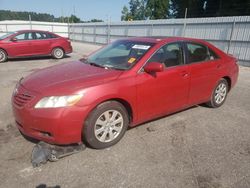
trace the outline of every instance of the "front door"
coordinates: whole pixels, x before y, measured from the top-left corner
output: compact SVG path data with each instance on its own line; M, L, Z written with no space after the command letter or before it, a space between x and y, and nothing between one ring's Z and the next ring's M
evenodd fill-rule
M23 33L16 35L13 39L9 41L9 46L8 50L9 56L13 57L20 56L27 56L32 55L33 51L33 50L31 46L31 41L33 40L31 32L27 32ZM13 40L14 39L16 40Z
M189 69L187 65L184 65L182 43L170 43L172 44L167 44L158 50L150 59L147 63L154 62L159 62L164 64L165 68L164 72L158 72L154 74L150 74L143 71L137 75L136 79L137 87L137 95L138 117L140 119L145 120L176 111L183 108L188 103L189 83L190 78L189 73Z

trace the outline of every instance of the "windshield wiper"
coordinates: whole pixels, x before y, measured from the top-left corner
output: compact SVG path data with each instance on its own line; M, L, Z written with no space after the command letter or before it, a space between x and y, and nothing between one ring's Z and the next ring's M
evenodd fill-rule
M90 65L103 68L108 69L124 70L127 70L123 68L122 68L107 64L103 64L102 66L102 64L98 64L93 62L90 62L85 59L83 62Z
M92 62L90 62L85 59L83 59L83 61L81 62L83 62L90 65L103 68L107 68L105 66Z
M91 62L87 63L93 66L104 68L107 68L105 66L95 63Z
M120 70L125 70L127 69L121 68L116 66L110 65L105 64L104 67L111 69Z

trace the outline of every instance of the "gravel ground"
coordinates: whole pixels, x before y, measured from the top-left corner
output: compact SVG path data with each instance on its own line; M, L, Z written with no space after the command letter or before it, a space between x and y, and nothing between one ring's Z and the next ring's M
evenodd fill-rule
M25 140L20 134L14 125L10 102L11 94L16 83L22 76L26 76L33 71L41 68L78 59L83 55L87 54L100 47L88 44L73 43L74 52L64 59L60 60L55 60L48 58L39 58L12 60L0 65L0 84L1 88L0 99L0 187L53 187L57 185L62 188L67 187L156 187L179 188L250 188L250 104L249 100L250 94L250 68L240 67L240 74L238 83L229 95L226 102L221 108L213 109L201 106L196 106L184 111L153 121L143 124L127 131L123 139L113 147L102 150L94 150L88 148L84 151L64 158L57 162L49 163L38 168L33 168L30 162L31 153L34 143Z

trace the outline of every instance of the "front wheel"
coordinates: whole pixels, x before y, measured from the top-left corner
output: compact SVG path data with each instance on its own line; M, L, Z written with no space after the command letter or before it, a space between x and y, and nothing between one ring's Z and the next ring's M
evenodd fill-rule
M220 107L225 102L228 92L228 82L224 79L222 78L218 83L215 88L212 94L211 99L207 104L211 107L214 108Z
M6 61L7 59L7 54L4 50L0 49L0 63L2 63Z
M89 116L85 122L83 133L84 138L88 145L92 147L93 148L100 149L105 148L111 146L115 144L122 138L126 131L128 127L129 121L127 110L125 108L121 103L114 101L109 101L101 104L94 109Z
M62 59L63 58L65 54L63 49L58 47L56 48L54 48L52 52L52 54L53 58L58 59Z

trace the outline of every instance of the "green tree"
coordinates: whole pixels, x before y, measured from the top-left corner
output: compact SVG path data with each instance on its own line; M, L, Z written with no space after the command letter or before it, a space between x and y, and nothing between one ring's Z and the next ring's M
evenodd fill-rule
M81 22L80 18L76 17L75 15L71 15L69 18L69 22L74 23L80 23Z
M54 22L68 22L68 21L72 23L77 23L82 22L81 19L74 15L72 15L69 17L61 17L57 18L52 15L45 13L27 12L21 12L5 10L0 10L0 21L3 20L29 20L29 14L31 17L32 21L37 21Z
M187 7L187 17L202 17L204 14L204 6L205 0L171 0L170 7L170 16L173 17L180 18L184 18L185 14L185 11Z
M148 1L144 0L130 0L129 3L129 9L125 6L123 7L122 12L121 20L145 20L147 17L147 13L146 2Z
M129 3L129 8L125 6L123 7L122 12L121 20L137 20L156 19L163 19L167 18L168 14L169 2L169 0L130 0Z
M170 0L148 0L147 3L147 8L148 12L147 12L149 19L166 19L168 15L169 1Z
M236 16L245 15L249 15L250 9L250 0L211 0L207 0L205 1L204 12L205 12L204 15L208 17L219 16Z
M183 18L185 14L185 10L187 7L187 17L191 18L194 17L206 17L227 16L238 16L249 15L250 9L250 0L171 0L170 3L169 9L170 9L169 13L170 17Z
M127 21L131 19L132 19L132 18L129 11L127 6L124 6L121 13L122 13L121 20L123 21Z
M103 22L103 20L99 19L91 19L90 22Z
M132 18L134 20L145 20L146 18L146 5L145 0L130 0L129 4L130 8L131 19Z

